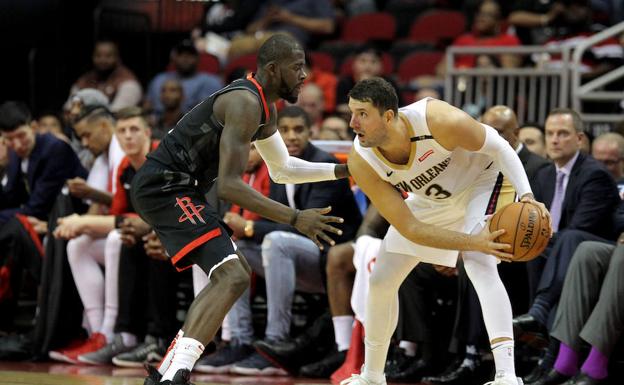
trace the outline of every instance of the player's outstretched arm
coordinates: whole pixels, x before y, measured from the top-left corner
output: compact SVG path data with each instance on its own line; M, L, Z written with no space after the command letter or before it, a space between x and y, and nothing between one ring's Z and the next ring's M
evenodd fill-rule
M270 128L271 133L265 138L256 140L255 144L258 151L267 165L272 180L278 183L287 183L294 184L315 182L345 178L349 176L348 168L346 164L340 164L316 162L309 162L289 155L287 148L276 127L276 125ZM270 123L275 124L275 119Z
M218 180L217 186L219 198L236 204L242 207L274 221L293 225L302 233L309 237L320 246L319 238L333 244L327 233L341 234L340 230L330 225L331 222L338 223L343 222L342 218L323 215L329 213L330 208L303 210L299 211L267 198L242 181L242 175L248 160L251 139L257 129L261 114L260 107L253 95L244 91L240 92L233 91L225 96L237 98L228 104L225 114L225 124L221 137L219 152L220 158Z
M400 194L392 185L381 179L367 163L356 151L352 150L348 161L349 169L357 184L365 193L384 218L400 232L403 236L416 243L426 246L435 248L465 251L472 250L479 251L496 256L503 259L509 259L513 256L505 251L510 249L510 245L493 241L505 231L501 230L491 233L485 231L479 234L471 235L449 230L422 222L412 215L406 215L410 210Z

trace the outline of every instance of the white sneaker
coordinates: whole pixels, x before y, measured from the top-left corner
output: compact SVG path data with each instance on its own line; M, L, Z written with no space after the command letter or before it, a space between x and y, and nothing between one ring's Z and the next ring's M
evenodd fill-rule
M373 382L364 378L362 375L357 374L353 374L351 377L344 380L340 382L340 385L387 385L387 383L385 379L381 382Z
M509 376L503 371L501 370L502 371L497 371L497 372L493 381L489 381L483 385L524 385L523 380L519 377L514 380L513 377Z

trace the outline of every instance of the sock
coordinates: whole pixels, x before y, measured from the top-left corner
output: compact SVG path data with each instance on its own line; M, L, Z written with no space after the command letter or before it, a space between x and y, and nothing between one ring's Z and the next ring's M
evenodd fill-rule
M195 363L200 357L204 349L204 345L200 342L192 338L184 337L180 337L177 342L172 357L171 362L165 373L163 375L161 382L168 380L172 380L176 373L181 369L185 369L192 370Z
M92 333L100 332L104 316L104 309L100 307L94 308L85 308L85 314L89 328Z
M476 369L480 362L480 357L479 357L477 349L475 345L466 345L466 350L465 357L463 361L460 366L467 367L472 370Z
M497 343L491 345L492 352L494 357L496 372L503 371L506 375L506 377L516 379L515 371L514 356L514 340L506 340L501 342Z
M336 316L332 317L333 324L335 336L335 342L339 351L344 351L349 349L351 340L351 336L353 325L354 317L349 315L343 316Z
M364 366L362 372L362 376L366 379L373 382L379 382L383 383L385 381L385 377L383 371L381 372L377 372L369 370L366 366Z
M166 372L170 365L174 354L176 345L179 339L183 337L184 333L183 330L179 330L176 336L171 343L165 355L159 365L158 370L162 376Z
M586 374L590 377L598 380L605 379L608 375L608 364L609 358L601 352L595 347L592 346L591 350L581 369L582 372Z
M116 322L117 316L117 308L111 308L106 306L102 323L99 332L105 336L107 340L107 343L112 343L114 336L114 327Z
M410 357L414 357L416 356L416 352L417 344L413 342L409 341L400 341L399 346L400 348L404 349L405 353L406 356Z
M124 332L120 332L124 346L129 347L133 347L137 345L137 338L135 334Z
M578 353L566 344L562 342L554 365L554 369L558 372L564 375L569 376L573 376L577 373L578 369Z

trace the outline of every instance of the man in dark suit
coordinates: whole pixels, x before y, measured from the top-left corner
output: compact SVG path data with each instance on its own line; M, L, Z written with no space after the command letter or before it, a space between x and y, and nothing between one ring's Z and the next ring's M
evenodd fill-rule
M86 177L86 171L82 166L72 148L66 143L50 134L35 134L36 122L32 120L30 112L26 106L21 103L10 101L0 105L0 128L2 139L9 149L9 157L6 173L6 180L3 181L0 193L0 228L16 214L35 217L41 219L46 219L52 207L66 180L77 176Z
M577 112L569 109L555 109L548 115L545 128L547 153L554 163L538 171L534 185L534 196L548 207L551 213L554 235L542 257L528 263L530 288L536 293L528 314L514 318L514 329L520 339L527 332L544 333L552 323L566 273L573 254L579 244L586 240L604 241L614 239L613 224L612 217L620 201L615 181L601 163L580 152L583 124ZM544 364L543 370L553 363L548 361Z
M268 318L265 338L272 341L282 340L288 337L291 318L291 307L294 291L299 290L310 293L325 293L324 274L328 244L321 250L292 227L267 220L245 221L239 216L227 213L224 221L233 229L235 234L244 234L244 238L237 240L237 245L242 250L254 272L265 278L267 295ZM269 198L299 210L332 206L331 215L343 217L345 222L338 226L343 232L334 239L337 244L354 238L362 218L347 180L343 180L293 185L278 184L271 182ZM283 370L275 367L257 353L243 346L252 343L253 333L248 295L243 294L228 314L227 319L232 328L232 337L230 345L214 354L198 361L194 370L210 373L231 372L239 374L266 375L286 374ZM302 108L295 106L283 108L278 117L277 125L290 155L312 162L337 162L336 158L318 148L309 142L311 120Z

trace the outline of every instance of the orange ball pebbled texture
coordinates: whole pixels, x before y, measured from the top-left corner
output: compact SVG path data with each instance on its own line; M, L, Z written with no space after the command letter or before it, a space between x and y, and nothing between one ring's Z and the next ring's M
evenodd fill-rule
M496 242L506 243L511 245L512 247L509 253L513 254L513 262L525 262L533 259L540 255L547 246L550 236L550 231L547 219L542 217L539 208L531 203L516 202L508 205L497 211L491 219L489 228L491 232L501 229L506 229L505 233L497 238Z

